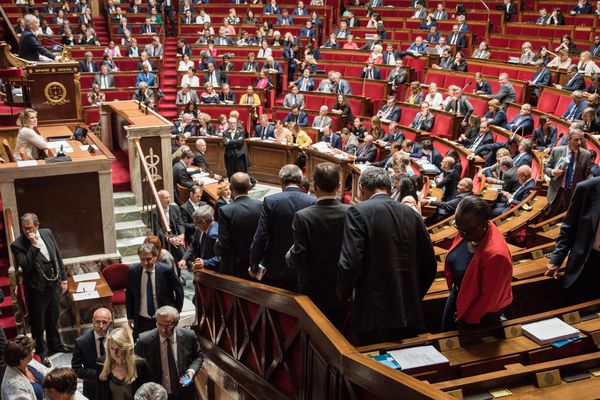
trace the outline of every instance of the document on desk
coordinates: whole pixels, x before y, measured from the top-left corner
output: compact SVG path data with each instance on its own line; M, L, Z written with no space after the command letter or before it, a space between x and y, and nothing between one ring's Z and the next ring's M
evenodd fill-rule
M67 141L61 140L63 141L59 141L47 142L47 147L50 149L60 149L61 145L63 148L63 149L71 147L69 143Z
M37 160L25 160L23 161L16 161L17 167L26 167L37 166L38 164Z
M326 153L330 153L331 151L332 150L328 147L326 142L318 142L314 144L311 146L320 152Z
M96 287L96 282L94 281L85 281L79 283L76 290L77 293L86 292L90 292L95 291Z
M541 345L549 344L558 341L578 337L580 332L579 330L566 323L558 318L554 318L548 319L528 324L522 325L522 330L524 335Z
M89 281L97 280L101 278L98 272L89 272L91 273L87 273L75 275L73 277L74 282Z
M432 365L449 363L449 360L444 356L433 346L429 345L430 346L421 346L398 350L390 351L388 352L400 366L402 370L410 369Z
M74 293L73 296L73 300L76 301L80 301L84 300L95 299L100 297L98 292L95 289L94 291L88 292Z

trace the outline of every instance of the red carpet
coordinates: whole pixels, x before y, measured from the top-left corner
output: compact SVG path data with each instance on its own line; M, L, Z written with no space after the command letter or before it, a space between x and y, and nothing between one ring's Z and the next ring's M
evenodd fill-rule
M114 154L116 158L112 164L112 174L113 192L118 192L131 191L131 185L129 173L129 163L128 158L129 156L127 151L119 150L113 150L113 154Z

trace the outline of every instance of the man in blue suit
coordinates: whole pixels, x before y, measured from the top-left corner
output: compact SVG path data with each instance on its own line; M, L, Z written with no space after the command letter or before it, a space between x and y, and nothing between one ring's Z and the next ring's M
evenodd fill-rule
M544 63L542 60L538 60L535 65L536 69L536 73L531 80L530 84L536 86L533 92L536 97L539 97L540 89L544 86L550 85L551 79L551 73L548 68L546 68Z
M342 94L347 95L352 95L352 91L350 87L350 86L346 80L342 79L342 76L340 72L336 72L332 74L332 78L331 78L333 83L331 92L334 93Z
M314 79L310 76L310 70L308 69L304 69L302 77L298 78L294 83L298 87L300 91L313 91L315 88L315 83Z
M24 18L25 29L23 31L19 40L19 50L18 57L31 61L40 61L40 55L44 56L52 60L55 60L55 56L50 51L43 47L37 39L35 34L32 32L37 32L40 28L40 21L34 14L27 14Z
M530 192L536 188L536 182L532 178L532 168L526 165L522 165L517 170L516 174L520 185L512 194L507 192L501 192L501 199L496 205L492 212L494 217L498 216L502 214L520 203L529 196Z
M316 36L314 27L312 26L312 22L311 20L307 20L305 26L306 27L301 28L300 31L300 37L307 37L311 38L311 41L314 41Z
M214 209L208 205L202 205L192 215L192 220L196 228L196 231L181 261L178 262L181 269L187 265L192 265L194 269L207 269L218 272L221 258L214 253L214 246L217 240L219 227L217 222L214 219Z
M584 100L582 91L577 90L572 93L571 98L572 96L572 101L566 110L560 118L573 122L572 121L580 119L584 109L587 107L587 101Z
M385 105L383 105L382 109L378 111L377 116L379 116L382 122L397 122L400 120L402 109L396 104L396 100L395 96L388 96L387 100Z
M279 175L283 192L264 197L262 209L257 229L250 250L250 276L259 277L259 265L265 266L266 270L262 279L263 283L289 290L296 291L297 285L297 278L295 272L287 268L285 255L293 243L292 221L296 212L314 204L314 198L300 191L299 186L302 180L302 171L297 165L289 164L281 168Z
M140 333L156 328L155 314L157 309L166 305L174 306L180 312L183 305L183 286L170 266L157 261L158 251L151 243L145 243L139 246L138 254L140 262L130 266L126 290L126 312L129 325L132 329L135 339Z
M561 85L555 84L553 86L558 89L567 90L565 91L585 90L586 86L585 84L584 75L579 73L577 65L570 65L567 70L567 80L565 85Z
M362 79L369 79L380 80L382 79L380 70L376 67L375 66L372 58L368 58L367 64L363 69L361 76Z
M283 122L285 123L294 122L298 123L298 125L302 127L306 127L308 124L308 115L303 111L301 111L298 105L293 105L295 106L292 106L291 110L286 117Z
M138 73L136 80L136 86L139 86L140 81L141 82L145 82L147 83L149 87L153 87L157 86L156 77L154 73L150 72L147 64L143 64L142 67L143 68L142 72Z
M521 106L520 113L508 124L507 128L513 132L517 133L522 136L529 136L533 132L534 126L534 122L530 114L532 108L530 104L526 103Z
M262 113L259 118L259 124L255 128L255 132L254 136L259 138L263 140L266 140L270 138L274 139L274 127L269 121L268 115Z
M516 169L523 165L531 166L533 161L532 153L533 145L531 139L526 139L522 138L518 145L518 149L513 159L513 164ZM510 149L510 145L506 147Z
M337 134L333 132L330 126L324 126L323 129L323 135L321 141L325 142L330 144L329 148L335 148L341 150L342 150L342 141L340 135Z

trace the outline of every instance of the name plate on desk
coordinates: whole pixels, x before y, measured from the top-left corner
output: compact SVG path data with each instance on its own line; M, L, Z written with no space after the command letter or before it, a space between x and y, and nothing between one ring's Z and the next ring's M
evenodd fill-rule
M22 167L28 167L37 166L38 164L36 160L25 160L23 161L16 161L17 167L21 168Z
M94 290L95 291L88 292L74 293L73 296L73 300L76 301L81 301L86 300L95 299L100 297L98 291Z
M91 273L87 273L75 275L73 277L74 282L88 281L101 279L100 278L100 276L98 272L89 272Z

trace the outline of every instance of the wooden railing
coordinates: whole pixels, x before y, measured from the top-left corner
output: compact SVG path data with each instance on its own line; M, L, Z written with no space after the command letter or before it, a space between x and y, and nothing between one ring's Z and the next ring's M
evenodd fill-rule
M430 385L390 368L356 351L306 296L206 270L195 273L196 305L198 326L197 335L206 356L225 374L235 381L241 388L256 398L269 399L440 399L452 398ZM223 376L210 376L211 381L219 381Z
M16 32L2 6L0 6L0 17L2 26L0 29L5 32L4 40L12 47L13 52L18 52L19 48L18 42L18 37ZM10 65L1 63L0 64L0 68L5 68ZM6 60L3 61L6 62Z

